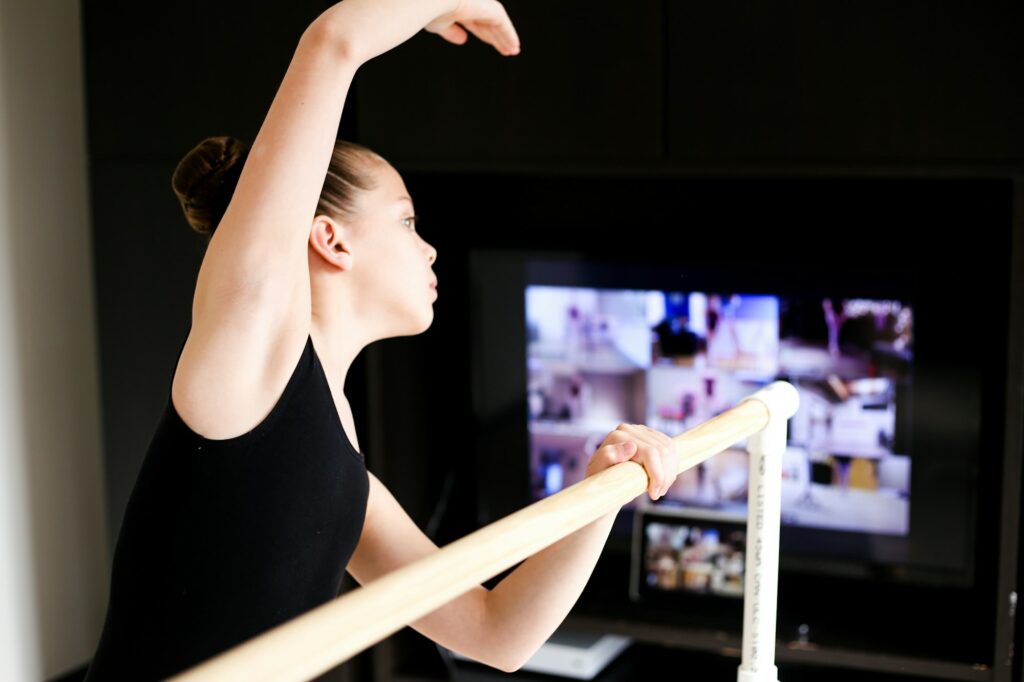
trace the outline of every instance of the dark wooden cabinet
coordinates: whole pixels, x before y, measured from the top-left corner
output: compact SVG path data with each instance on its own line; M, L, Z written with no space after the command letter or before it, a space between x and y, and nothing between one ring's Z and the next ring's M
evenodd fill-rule
M1019 36L1024 15L1019 4L996 2L950 4L919 1L894 3L876 0L845 6L804 0L764 3L730 0L712 3L666 2L664 18L666 38L667 157L676 162L720 164L724 162L843 163L985 161L1019 159L1024 155L1024 86Z
M575 2L545 3L514 1L505 3L522 39L523 53L506 58L475 38L459 48L425 32L363 66L357 78L360 139L396 163L415 168L550 166L606 166L776 163L1007 162L1024 158L1024 88L1020 76L1024 62L1018 40L1024 11L1011 3L973 3L951 8L924 2L899 3L873 2L846 9L805 0L766 4L736 2L702 4L646 1L627 4Z
M521 39L522 53L507 58L471 34L468 43L458 47L433 34L421 32L397 49L379 56L363 65L357 74L358 138L397 165L534 163L539 164L616 164L654 162L662 155L663 89L663 29L661 3L651 0L623 3L596 3L583 0L567 0L553 3L510 0L505 5Z

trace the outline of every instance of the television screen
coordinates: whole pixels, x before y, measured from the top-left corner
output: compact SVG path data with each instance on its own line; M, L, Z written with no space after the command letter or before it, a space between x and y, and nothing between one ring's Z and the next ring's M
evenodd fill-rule
M934 365L917 366L919 318L912 273L892 270L864 275L836 270L820 277L789 268L675 267L657 263L627 264L569 255L518 252L492 256L477 309L501 331L476 340L495 364L477 398L479 409L492 399L502 416L483 431L506 488L517 479L511 462L520 461L525 473L525 494L514 503L508 490L488 489L486 504L520 507L582 480L589 457L619 423L642 423L674 436L714 417L774 380L788 380L800 394L799 410L789 421L783 462L780 570L940 585L968 585L973 578L971 452L965 441L936 447L935 421L914 412L916 398L932 404L945 400L940 384L949 373ZM633 512L654 511L692 523L745 524L748 461L745 439L681 474L667 494L655 502L644 493L626 505L613 532L633 546ZM947 471L962 483L958 490L936 485L936 471ZM963 410L976 409L969 389L955 399ZM912 465L926 457L923 471ZM519 370L510 360L520 356Z
M746 524L723 521L693 520L652 512L635 515L633 564L631 568L630 595L635 601L647 598L663 599L666 594L682 592L743 599L746 552Z
M783 458L782 525L906 538L909 534L911 453L904 427L912 393L913 311L909 301L897 299L779 295L725 291L633 289L530 285L525 290L531 482L534 499L540 499L582 479L589 457L618 423L643 423L670 435L682 433L736 405L739 400L779 378L791 382L800 394L800 407L789 423L787 449ZM740 522L746 518L748 459L745 440L680 474L666 495L654 503L645 494L628 504L672 508L689 517ZM886 562L900 558L877 553L867 558Z

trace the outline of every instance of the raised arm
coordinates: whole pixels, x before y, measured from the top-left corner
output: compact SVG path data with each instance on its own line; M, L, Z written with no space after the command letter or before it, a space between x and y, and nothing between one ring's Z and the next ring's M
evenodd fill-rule
M220 403L239 401L275 378L263 376L268 368L281 366L268 359L284 347L290 356L297 352L309 329L311 309L307 243L335 144L339 121L352 80L359 66L425 28L456 44L465 43L467 29L508 56L517 52L518 40L502 5L496 0L343 0L318 16L302 34L286 72L248 154L227 207L210 240L198 274L192 309L192 330L176 375L175 401L179 406L209 399L206 388L212 383L220 387Z
M502 5L496 0L344 0L325 11L305 30L266 117L252 145L231 200L207 250L197 284L197 300L201 289L254 292L270 278L287 277L292 287L274 280L274 291L301 289L307 275L307 241L335 142L339 121L353 76L360 65L399 44L425 28L456 44L465 43L466 33L459 23L506 55L518 52L518 40Z

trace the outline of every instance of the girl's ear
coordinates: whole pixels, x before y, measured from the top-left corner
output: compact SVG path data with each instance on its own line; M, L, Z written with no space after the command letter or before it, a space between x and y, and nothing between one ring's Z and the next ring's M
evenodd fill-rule
M310 245L329 265L345 270L352 268L353 256L348 231L343 224L328 216L318 215L313 222L310 235Z

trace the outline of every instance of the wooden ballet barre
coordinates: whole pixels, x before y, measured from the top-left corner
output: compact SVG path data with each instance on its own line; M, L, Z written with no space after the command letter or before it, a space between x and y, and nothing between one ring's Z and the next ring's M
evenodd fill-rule
M264 632L169 679L183 682L272 680L278 682L308 680L331 669L472 588L641 495L649 485L648 475L641 464L627 459L459 539L424 558L404 566ZM745 588L753 581L766 599L755 606L748 597L744 623L744 654L738 682L775 681L774 650L778 540L778 484L762 511L764 460L774 460L776 472L785 442L786 421L797 409L797 392L788 382L777 381L742 399L736 406L673 438L679 457L679 473L693 467L747 437L752 455ZM750 581L752 569L759 568L758 580ZM756 451L779 456L755 458ZM771 646L759 646L756 635ZM765 533L767 543L760 542L760 533Z

